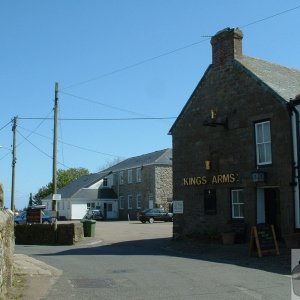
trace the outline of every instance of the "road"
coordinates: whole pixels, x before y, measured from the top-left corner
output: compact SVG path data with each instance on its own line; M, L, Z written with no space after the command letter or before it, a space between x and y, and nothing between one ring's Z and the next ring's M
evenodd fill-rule
M97 222L96 233L95 237L85 239L85 241L74 246L30 246L16 245L16 252L28 255L62 271L62 274L43 299L77 299L118 299L122 300L155 299L171 300L188 299L223 299L273 299L290 299L290 277L284 272L270 272L263 268L259 268L259 264L275 261L272 257L268 260L255 258L256 267L231 264L216 257L216 260L210 258L183 253L172 247L172 223L164 223L144 224L137 222L116 221L118 222Z

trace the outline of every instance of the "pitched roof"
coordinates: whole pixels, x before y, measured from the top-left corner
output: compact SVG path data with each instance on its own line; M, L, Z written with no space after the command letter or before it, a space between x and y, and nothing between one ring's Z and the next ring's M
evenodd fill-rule
M129 158L109 168L104 170L97 173L82 176L70 183L66 186L58 190L57 194L61 194L61 198L70 198L75 196L80 198L83 194L86 196L88 192L91 198L95 196L92 188L90 192L86 190L90 187L90 186L109 175L110 173L122 170L144 166L149 165L159 164L164 165L172 165L172 149L167 149L161 150L135 157ZM114 198L114 195L107 191L102 192L104 193L97 195L101 198ZM52 194L43 199L52 199Z
M246 56L244 55L235 59L237 61L261 81L271 89L283 99L287 101L294 99L300 92L300 71L295 69L290 68L258 59Z
M256 80L258 80L266 86L271 92L275 93L280 99L285 101L289 101L296 98L296 96L300 94L300 71L295 69L290 68L248 56L242 55L243 56L236 57L233 61L243 68L249 75ZM183 108L179 115L176 119L169 131L169 134L171 134L177 123L183 115L195 93L201 86L202 81L212 68L212 64L210 64L197 86Z
M127 159L109 168L102 171L103 172L114 172L128 169L135 168L148 165L159 165L157 164L166 165L172 165L172 149L168 148L168 149L161 150L146 154L130 158Z
M80 189L87 188L93 184L97 182L103 178L108 175L108 172L98 172L100 173L96 173L82 176L73 181L67 185L63 187L58 190L58 194L61 194L61 198L70 198L80 190ZM52 199L52 194L46 197L44 198L46 199Z

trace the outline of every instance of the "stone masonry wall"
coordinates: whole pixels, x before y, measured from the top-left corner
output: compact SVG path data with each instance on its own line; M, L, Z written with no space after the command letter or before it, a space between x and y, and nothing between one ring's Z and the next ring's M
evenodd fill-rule
M120 210L119 218L123 220L127 219L129 215L131 220L136 219L137 213L138 211L143 210L149 208L149 199L152 198L154 202L154 207L158 207L162 206L168 208L167 202L168 198L172 198L172 166L155 165L143 166L142 173L142 182L136 182L136 174L134 169L133 172L133 179L132 183L128 183L128 172L124 170L124 184L120 184L119 186L113 186L117 194L124 197L125 207ZM138 193L142 199L142 204L141 208L137 208L136 202ZM132 195L132 208L128 210L128 195Z
M162 206L166 209L168 210L169 209L168 204L172 199L173 188L172 181L172 167L156 167L155 170L155 189L157 205Z
M13 265L14 243L14 228L13 215L11 211L3 209L0 209L0 299L2 299L8 288L12 285L13 271Z

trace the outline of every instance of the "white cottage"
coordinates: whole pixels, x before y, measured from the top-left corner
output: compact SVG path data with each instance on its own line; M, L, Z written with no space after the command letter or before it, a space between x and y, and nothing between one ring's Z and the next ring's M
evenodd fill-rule
M108 172L101 172L93 174L86 175L79 178L63 188L59 189L57 193L61 195L61 200L57 202L57 209L59 218L70 220L82 219L88 209L101 209L105 219L118 219L119 215L118 210L118 198L114 191L111 187L112 183ZM51 210L52 208L52 195L50 195L42 200L42 204L46 205L46 209Z

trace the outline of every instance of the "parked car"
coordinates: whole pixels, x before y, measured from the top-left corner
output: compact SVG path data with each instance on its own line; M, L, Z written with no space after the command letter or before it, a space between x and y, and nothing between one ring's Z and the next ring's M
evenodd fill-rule
M27 211L24 211L15 216L14 219L14 223L17 224L26 224L27 222ZM42 215L42 223L45 224L50 224L55 222L55 218L53 218L49 212L44 210L41 211Z
M156 221L173 222L173 213L167 212L165 209L161 208L153 208L151 209L147 209L142 211L138 213L137 218L137 219L143 223L149 222L150 223L154 223L152 222Z
M92 220L97 220L99 221L104 219L104 217L101 210L99 209L94 209L92 210L88 210L83 218L83 219Z

